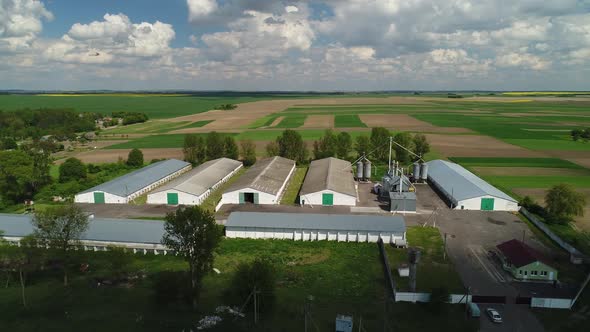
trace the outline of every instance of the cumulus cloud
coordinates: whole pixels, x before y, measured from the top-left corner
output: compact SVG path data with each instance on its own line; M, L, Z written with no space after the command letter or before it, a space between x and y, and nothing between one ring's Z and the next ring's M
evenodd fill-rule
M13 52L29 48L32 42L42 30L42 24L43 20L49 21L53 19L53 14L47 10L42 2L33 0L0 0L0 51L4 50Z
M531 54L525 53L522 54L518 53L510 53L503 55L499 55L496 60L497 64L502 67L525 67L536 70L543 70L550 66L550 62L539 57Z
M216 0L187 0L187 2L189 13L189 21L197 21L211 14L217 10L218 6Z

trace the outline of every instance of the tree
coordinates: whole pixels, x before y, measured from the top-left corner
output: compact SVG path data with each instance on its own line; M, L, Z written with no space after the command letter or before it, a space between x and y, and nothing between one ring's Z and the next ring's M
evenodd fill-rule
M42 244L45 244L54 249L61 259L63 264L64 286L68 286L68 266L72 257L71 252L79 243L79 239L84 232L88 229L89 223L88 218L84 212L78 207L72 204L50 207L43 211L36 212L32 221L34 228L35 226L34 234Z
M558 184L550 188L547 192L545 198L546 210L549 216L555 221L561 223L571 222L574 216L583 216L584 212L584 207L586 204L585 196L581 193L576 192L572 186L568 184Z
M197 149L198 139L196 135L192 134L187 134L189 135L185 135L183 149L184 161L191 163L193 165L197 165Z
M31 144L23 144L23 150L32 157L33 164L31 184L31 188L33 196L43 185L51 182L51 178L49 174L49 171L51 163L50 157L51 153L57 151L58 149L57 145L49 141L40 141L36 140Z
M224 142L222 136L214 131L207 134L206 143L206 148L207 146L206 152L207 160L211 160L223 157L224 155Z
M337 142L337 137L334 133L332 129L327 129L324 134L319 141L315 141L313 151L315 159L320 159L330 157L334 157L336 154L337 146L338 140Z
M32 157L23 151L0 151L0 196L4 202L19 203L24 199L32 197L34 165Z
M144 157L142 151L136 148L134 148L129 152L127 161L127 165L134 167L136 167L143 166L144 162Z
M236 160L239 158L239 150L237 145L233 137L231 136L226 136L224 139L224 157Z
M244 140L240 142L241 149L241 153L243 160L243 162L245 166L249 166L253 165L256 161L256 147L252 140Z
M304 163L308 157L308 153L307 148L304 141L299 133L293 130L287 129L276 140L278 145L279 156L294 160L299 164Z
M76 158L71 157L67 159L64 163L59 166L59 182L64 183L73 180L78 181L87 178L87 171L86 167L83 162Z
M265 148L266 152L266 155L269 157L278 156L279 154L279 146L277 142L276 141L272 141L268 143Z
M356 136L354 149L355 149L359 157L365 154L368 154L371 150L371 143L369 137L368 137L364 135Z
M272 305L275 296L276 274L276 269L270 260L265 258L257 257L251 262L243 262L238 265L231 282L226 294L230 299L242 303L255 289L257 293L257 306L264 308L268 308ZM253 305L253 300L248 303Z
M395 151L395 156L396 160L402 163L406 163L410 161L410 154L406 149L412 150L412 134L405 132L400 132L394 136L394 141L402 146L406 148L405 149L393 143L393 147Z
M573 129L575 130L571 130L571 136L574 141L577 141L582 137L583 131L582 129Z
M9 150L14 150L18 148L18 146L14 138L10 137L4 137L0 143L0 149Z
M371 144L371 148L374 152L371 155L379 161L387 161L389 156L389 141L391 134L386 128L380 127L372 128L370 139Z
M414 149L413 152L417 155L421 156L423 158L429 151L430 153L430 146L425 135L423 134L415 134L413 138L413 145Z
M347 132L340 132L337 137L337 141L336 154L338 158L343 159L347 159L349 155L352 150L352 139L349 133Z
M171 212L166 215L166 221L164 226L165 232L162 240L162 244L174 251L186 260L189 265L189 276L191 283L191 296L193 309L197 310L197 303L202 282L203 277L211 270L214 258L213 252L220 242L222 234L216 223L212 213L197 206L190 207L181 207L174 212Z

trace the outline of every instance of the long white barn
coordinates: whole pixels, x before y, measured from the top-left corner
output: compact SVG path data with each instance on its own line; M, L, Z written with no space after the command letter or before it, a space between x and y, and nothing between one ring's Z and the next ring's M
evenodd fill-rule
M456 163L440 160L428 161L428 180L452 205L453 209L466 210L503 211L518 211L518 202L514 199L485 181Z
M86 190L76 195L74 200L78 203L115 204L125 204L138 197L191 169L191 164L186 162L174 159L157 162L145 167L94 187Z
M377 242L380 238L386 243L390 243L400 246L406 246L406 225L402 216L350 215L282 213L233 212L229 217L225 225L227 238L278 239L309 241L322 241L320 240L347 242Z
M181 205L199 205L220 185L224 183L242 167L242 163L238 161L227 158L219 158L204 163L157 189L147 196L147 204L154 204Z
M351 165L348 161L330 157L312 161L299 194L299 203L302 205L316 205L331 206L336 205L355 206L357 199L357 193L353 176Z

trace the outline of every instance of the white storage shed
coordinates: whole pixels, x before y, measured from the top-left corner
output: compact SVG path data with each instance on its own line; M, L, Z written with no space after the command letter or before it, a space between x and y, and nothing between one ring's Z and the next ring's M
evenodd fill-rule
M256 163L249 169L238 179L223 193L221 201L219 205L228 204L243 204L247 203L258 204L278 204L288 181L295 170L295 161L281 157L274 157L261 160Z
M428 179L432 186L448 200L454 209L465 210L504 211L518 211L518 202L514 199L464 168L458 164L442 160L434 160L428 162Z
M319 205L330 206L334 205L355 206L357 199L357 193L350 162L331 157L312 161L304 180L299 196L299 203L302 205Z
M191 164L180 160L172 159L160 161L89 189L75 195L75 202L79 203L114 204L125 204L132 200L165 183L191 169Z
M242 167L242 162L227 158L220 158L206 162L155 190L147 196L147 204L154 204L181 205L200 205L210 194L214 190L220 185L225 182Z

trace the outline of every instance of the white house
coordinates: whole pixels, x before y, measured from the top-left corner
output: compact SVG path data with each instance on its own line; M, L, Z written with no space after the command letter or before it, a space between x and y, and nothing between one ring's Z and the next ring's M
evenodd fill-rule
M290 213L232 212L225 225L226 238L279 239L309 241L319 241L324 240L346 242L377 242L380 238L386 243L390 243L400 246L406 246L406 226L403 217L399 216L353 215Z
M330 206L334 205L355 206L357 199L357 193L350 162L331 157L312 161L309 168L299 194L299 203L302 205L319 205Z
M115 204L125 204L134 199L165 183L191 169L191 164L186 162L174 159L157 162L145 167L94 187L86 190L76 195L74 200L78 203Z
M278 204L288 181L295 169L295 161L281 157L273 157L260 160L249 169L238 179L222 194L222 198L219 205L230 204L243 204L247 203L258 204Z
M518 202L514 199L485 181L456 163L441 160L428 161L428 180L434 188L444 196L454 209L465 210L504 211L518 211Z
M209 196L212 191L225 182L242 167L242 163L238 161L226 158L220 158L206 162L150 193L147 197L147 204L154 204L183 205L199 205Z

